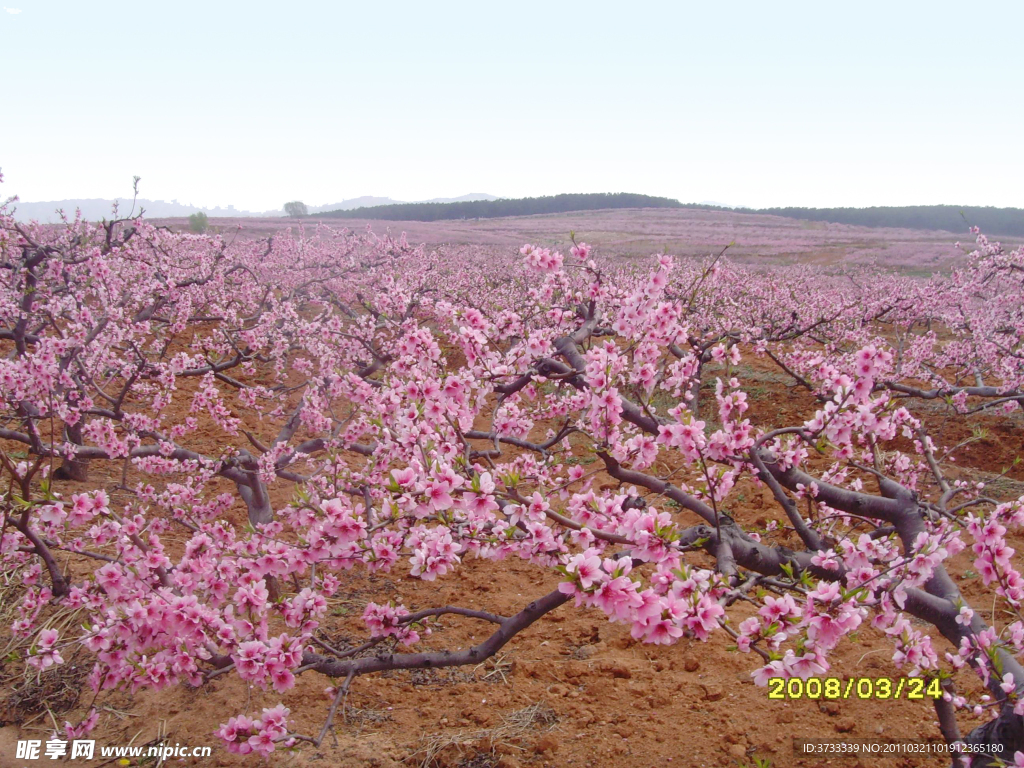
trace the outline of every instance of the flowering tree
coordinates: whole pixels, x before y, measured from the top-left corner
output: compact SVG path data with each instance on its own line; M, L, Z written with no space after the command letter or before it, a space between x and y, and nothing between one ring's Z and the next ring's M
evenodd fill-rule
M531 246L508 256L465 249L430 251L392 238L323 229L266 242L172 233L139 220L23 227L4 215L0 219L0 360L3 568L18 571L26 588L12 629L34 670L62 664L69 648L83 646L95 659L89 682L95 692L203 683L225 673L286 696L300 673L338 679L325 723L315 736L293 732L285 702L254 718L234 716L217 731L230 751L265 754L306 740L319 744L355 677L381 671L480 663L545 614L569 602L601 611L647 644L720 635L751 656L753 680L823 675L843 637L868 623L892 639L895 663L942 686L935 704L945 738L1024 750L1023 584L1005 535L1024 522L1024 498L1002 498L957 473L954 447L935 444L921 403L943 400L960 419L978 411L1019 419L1022 365L1021 254L984 241L953 276L918 282L878 272L831 273L804 267L762 272L729 264L724 255L681 263L666 255L641 264L596 258L587 244L574 242L568 255ZM426 581L443 578L467 558L518 558L561 576L558 588L505 617L481 607L367 604L365 644L335 650L315 635L343 570L402 571ZM750 422L743 361L773 365L806 394L807 417L788 424ZM493 634L470 648L423 652L413 648L443 614L493 625ZM987 589L1011 620L993 626L963 598L953 560L968 549ZM782 522L759 531L738 523L738 487L767 486ZM976 702L954 689L952 672L972 667L990 692ZM62 635L48 623L54 604L82 612L85 629ZM992 714L987 724L963 736L956 709ZM117 468L114 482L93 480L95 465ZM67 731L78 735L96 726L96 711ZM739 622L732 617L740 600L758 609ZM75 563L66 576L56 556Z

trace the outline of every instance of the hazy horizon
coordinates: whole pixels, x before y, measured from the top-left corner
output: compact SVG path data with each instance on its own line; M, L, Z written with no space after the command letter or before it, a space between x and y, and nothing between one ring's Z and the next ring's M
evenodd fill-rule
M134 203L136 209L144 208L146 217L156 219L183 218L195 212L203 212L212 218L261 218L285 215L282 207L260 211L241 209L233 205L198 206L175 199L169 201L149 199L141 196L136 200L131 197L93 198L75 198L46 201L18 201L14 207L15 219L21 221L36 220L45 223L59 222L58 209L72 218L77 207L87 221L110 217L112 202L120 203L120 215L126 215ZM461 200L503 199L503 197L482 193L469 193L453 198L434 198L417 201L403 201L385 197L361 196L325 204L305 203L311 215L337 210L417 203L457 202ZM750 206L710 200L678 201L690 205L701 205L739 210L759 210ZM978 207L967 203L934 204L965 208ZM806 208L806 206L772 206L772 208ZM861 210L880 206L860 206ZM1016 208L1012 206L988 206L991 207ZM891 206L896 207L916 207L912 206Z
M15 219L23 221L33 219L46 223L59 222L58 210L63 210L66 215L73 216L76 209L80 209L84 218L91 220L110 216L112 203L117 202L121 207L118 214L127 215L130 210L144 208L147 218L171 218L182 217L201 211L212 217L264 217L284 214L283 206L261 211L250 211L233 205L197 206L190 201L151 199L140 194L138 198L120 196L108 198L72 198L44 201L18 201L14 206ZM484 193L469 193L455 198L436 198L420 201L402 201L381 197L362 196L323 204L306 203L309 213L314 214L329 211L411 202L457 202L467 200L496 199L498 197Z
M0 122L0 196L19 195L25 202L130 197L132 175L141 175L143 198L268 211L296 198L313 205L364 196L412 201L457 196L479 188L513 198L580 192L630 191L692 202L715 200L750 206L860 207L939 204L1024 207L1024 153L1017 135L1023 116L1015 48L997 38L1024 23L1024 5L1006 2L926 5L866 3L853 8L794 2L782 8L742 2L728 6L655 4L625 15L617 4L523 3L512 14L503 7L451 2L438 7L396 2L387 9L312 2L290 8L268 3L107 4L101 14L90 4L25 0L0 12L0 58L12 73L8 103L20 117Z

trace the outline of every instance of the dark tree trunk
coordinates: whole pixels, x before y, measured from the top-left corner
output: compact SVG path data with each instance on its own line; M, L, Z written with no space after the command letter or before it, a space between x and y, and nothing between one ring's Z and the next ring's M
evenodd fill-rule
M88 480L88 459L64 459L60 467L53 472L56 479L82 481ZM65 436L67 441L77 446L83 445L83 440L81 424L79 423L72 426L65 426Z
M1014 755L1017 751L1024 752L1024 718L1013 713L1012 706L1006 706L998 718L977 727L963 738L968 745L977 745L983 749L998 745L1002 751L990 753L966 752L974 758L971 763L972 768L991 768L1005 764L1013 765ZM992 758L999 758L1001 762L997 762Z

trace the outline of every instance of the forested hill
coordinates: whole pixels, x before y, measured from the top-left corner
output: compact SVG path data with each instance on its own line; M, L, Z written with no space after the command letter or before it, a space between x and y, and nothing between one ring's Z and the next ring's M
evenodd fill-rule
M978 226L982 232L990 236L1024 236L1024 210L1017 208L1000 208L942 205L920 206L852 208L800 208L796 207L755 209L741 208L729 208L699 204L688 204L683 207L775 215L799 219L875 227L888 227L935 230L944 230L954 233L964 233L969 226Z
M1017 208L1003 208L941 205L919 206L851 208L732 208L701 203L684 204L668 198L626 193L605 193L601 194L563 194L552 196L515 199L482 200L446 203L429 202L392 204L316 213L316 217L405 221L430 221L521 216L605 209L634 208L688 208L741 213L766 214L798 219L874 227L887 227L949 231L956 234L964 233L969 226L977 226L989 236L1024 236L1024 210Z
M449 203L414 203L378 206L328 212L316 214L319 219L324 217L406 221L432 221L453 219L488 218L622 208L679 208L683 205L676 200L639 194L621 193L600 193L596 194L565 194L532 198L485 200Z

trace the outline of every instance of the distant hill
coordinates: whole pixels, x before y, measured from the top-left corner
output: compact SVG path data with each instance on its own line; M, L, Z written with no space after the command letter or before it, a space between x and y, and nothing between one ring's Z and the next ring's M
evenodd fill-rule
M114 202L118 203L120 216L127 216L132 210L132 199L119 198L115 199L70 199L41 202L19 202L14 205L14 217L20 221L34 220L46 223L54 223L60 220L57 210L62 210L69 219L74 217L76 209L80 209L85 220L94 221L111 218ZM259 212L240 210L233 206L221 207L203 207L171 201L140 199L135 202L135 213L144 208L146 218L183 218L202 211L209 217L273 217L285 215L283 209ZM386 197L362 196L327 205L307 207L311 214L317 214L327 211L344 210L406 203ZM432 203L471 202L485 200L497 200L497 196L481 193L471 193L460 197L450 198L436 198L421 202Z
M309 213L312 214L336 210L346 210L363 207L374 206L397 204L401 202L385 197L362 196L356 198L348 199L335 203L317 206L307 206Z
M707 200L699 202L699 205L704 206L708 206L713 208L730 209L737 209L748 208L748 206L736 205L732 205L716 201Z
M416 202L429 203L450 203L465 202L488 201L495 201L500 199L496 196L483 193L470 193L459 197L449 198L435 198L428 200Z
M661 208L682 207L678 201L666 198L626 193L600 193L596 194L568 194L531 198L480 200L460 202L438 202L395 204L334 211L320 214L322 217L404 221L427 221L531 215L605 209L630 208Z
M316 206L308 206L309 213L314 214L339 210L349 210L361 208L411 204L405 201L399 201L384 197L361 196L361 197L344 200L338 203ZM483 193L471 193L459 197L449 198L435 198L416 202L420 203L440 203L471 202L485 200L498 200L496 196Z
M871 227L886 227L948 231L952 233L962 234L971 226L978 226L981 231L991 236L1024 236L1024 209L947 205L855 208L802 208L796 207L752 209L748 208L734 208L703 203L691 203L684 207L747 213L766 214L813 221L821 221Z
M438 198L417 202L403 202L384 197L362 196L327 205L309 206L310 214L318 217L418 221L516 216L616 208L685 208L722 211L743 214L765 214L797 219L865 226L949 231L962 236L969 226L977 226L987 235L995 237L1024 237L1024 209L946 205L854 208L811 208L791 207L755 208L730 206L710 201L683 204L673 199L635 194L566 194L534 198L508 199L482 193L471 193L455 198ZM93 221L111 217L113 203L119 203L119 215L126 216L132 210L132 199L73 199L45 202L16 202L14 216L19 221L35 220L50 223L59 221L58 209L72 219L79 208L84 218ZM277 217L285 215L283 210L256 212L227 207L203 207L171 201L141 199L135 202L135 210L144 209L147 218L183 218L202 211L209 217Z
M56 211L62 210L69 219L73 219L77 208L81 211L82 217L90 222L111 218L114 202L119 204L119 216L127 216L132 212L133 200L120 198L117 199L72 199L44 202L18 202L13 205L15 219L21 221L33 220L48 223L58 222L60 218ZM171 201L139 199L135 203L135 214L144 209L146 218L169 218L186 217L198 212L204 212L210 217L261 217L269 214L234 209L234 206L209 208L198 207L190 204L182 204L175 200ZM282 215L282 212L274 212L269 215Z

